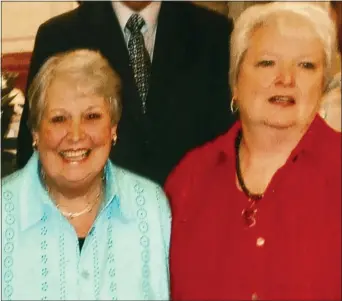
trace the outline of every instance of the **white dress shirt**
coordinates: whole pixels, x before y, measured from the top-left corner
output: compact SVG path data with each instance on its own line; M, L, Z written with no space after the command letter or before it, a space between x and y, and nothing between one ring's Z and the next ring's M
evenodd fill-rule
M145 46L149 54L152 62L154 47L155 39L157 27L157 20L161 5L161 2L152 2L138 13L145 21L145 25L142 27L141 31L144 37ZM126 24L129 19L133 14L137 13L125 5L120 2L113 1L112 4L115 13L118 19L121 28L123 32L126 43L127 46L129 41L130 35L130 31L126 28Z

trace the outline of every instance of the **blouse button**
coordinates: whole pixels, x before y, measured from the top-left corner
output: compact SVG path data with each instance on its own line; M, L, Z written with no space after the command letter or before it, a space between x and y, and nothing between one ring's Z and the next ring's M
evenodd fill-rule
M259 237L258 239L257 237L256 244L259 248L260 247L264 246L265 242L265 239L263 237Z
M81 275L84 279L88 279L89 277L89 272L87 270L83 270L81 274Z
M253 293L251 297L251 300L258 300L259 299L257 294L255 293Z

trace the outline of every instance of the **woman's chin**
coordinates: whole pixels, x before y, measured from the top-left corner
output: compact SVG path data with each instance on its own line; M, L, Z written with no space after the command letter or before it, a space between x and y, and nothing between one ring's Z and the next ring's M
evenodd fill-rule
M293 117L289 118L269 118L265 119L263 123L267 126L276 129L285 129L290 128L296 125L297 122L296 121Z
M93 174L93 170L86 165L87 164L83 164L79 163L77 164L73 163L75 164L64 164L60 165L60 168L58 168L58 172L53 173L55 174L59 174L58 178L59 177L63 179L66 185L70 186L81 185L86 182L89 181L90 175Z
M82 185L88 182L89 182L90 174L85 174L84 172L80 172L78 173L64 173L63 177L66 183L68 183L69 186L75 186Z

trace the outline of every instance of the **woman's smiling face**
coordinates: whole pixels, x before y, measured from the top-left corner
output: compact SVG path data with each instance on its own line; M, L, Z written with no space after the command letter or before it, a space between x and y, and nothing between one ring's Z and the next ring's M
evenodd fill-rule
M116 135L116 126L111 125L111 120L108 103L104 98L96 95L86 95L79 92L76 86L66 80L55 79L48 89L46 95L46 105L40 125L36 132L33 133L34 137L38 142L38 147L41 163L46 174L51 180L56 182L60 185L66 184L68 186L88 183L101 173L110 153L112 137Z

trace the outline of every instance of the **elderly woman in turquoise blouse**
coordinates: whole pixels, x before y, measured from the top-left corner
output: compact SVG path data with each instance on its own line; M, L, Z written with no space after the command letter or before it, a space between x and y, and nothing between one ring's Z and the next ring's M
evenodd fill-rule
M42 67L29 90L30 124L34 139L35 152L26 166L3 180L2 189L2 297L7 300L152 300L165 300L169 298L168 254L170 230L170 213L167 200L160 187L150 181L112 164L108 159L111 147L116 142L116 130L121 112L119 92L120 80L104 58L97 52L86 50L77 50L51 57Z

